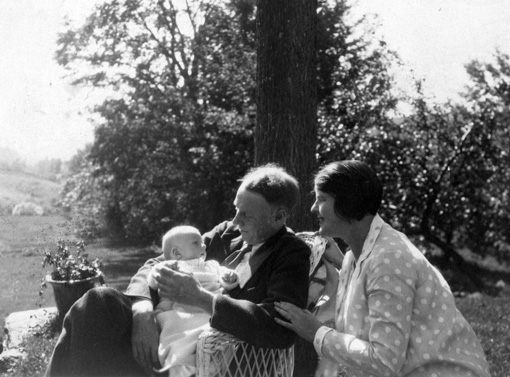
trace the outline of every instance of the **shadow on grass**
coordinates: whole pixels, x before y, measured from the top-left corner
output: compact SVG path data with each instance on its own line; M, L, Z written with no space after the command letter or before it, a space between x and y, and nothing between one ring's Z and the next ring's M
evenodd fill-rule
M104 241L99 244L92 244L88 247L93 253L94 257L100 258L103 264L103 269L106 284L123 292L127 287L131 278L137 271L148 259L156 257L159 255L155 247L140 246L127 244L125 242L113 241Z
M441 272L450 286L453 292L462 293L469 293L480 292L492 296L497 296L505 285L510 287L510 269L505 263L498 266L493 263L488 264L484 262L464 259L462 266L456 265L451 265L446 268L441 268Z

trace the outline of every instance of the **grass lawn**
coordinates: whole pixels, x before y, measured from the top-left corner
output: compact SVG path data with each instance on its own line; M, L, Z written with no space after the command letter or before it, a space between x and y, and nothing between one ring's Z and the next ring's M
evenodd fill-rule
M492 377L506 377L510 376L510 285L507 285L500 293L497 297L483 296L479 299L475 299L465 298L457 300L457 305L459 309L474 329L480 340L491 368L491 373Z
M16 204L27 201L32 202L42 207L46 213L51 213L55 212L54 203L62 187L57 183L25 173L9 171L5 171L0 168L0 215L10 214Z
M42 255L38 252L44 248L54 248L58 238L73 240L73 224L60 216L26 217L0 216L0 317L2 330L5 316L12 312L33 309L40 305L44 307L55 306L50 286L44 293L43 300L39 299L40 282L45 272L41 269ZM503 279L507 285L495 295L468 296L456 298L458 307L474 329L481 341L491 368L492 377L510 377L510 268L495 261L487 260L476 260L476 256L465 255L468 259L476 262L479 266L483 279L491 284ZM136 247L109 243L105 241L87 245L86 249L92 258L99 257L104 263L104 270L107 284L121 290L125 289L131 276L146 259L154 255L150 248L140 249ZM27 340L29 358L15 370L8 372L0 372L0 376L42 376L46 364L58 334L59 324L54 322L51 326Z
M41 281L46 272L42 268L42 250L47 248L55 249L57 239L76 240L73 236L73 224L61 216L0 216L0 329L3 334L4 318L11 312L35 309L35 308L55 306L52 290L51 286L43 291L42 297L39 296ZM100 258L104 264L104 271L107 284L123 291L127 286L130 278L143 263L152 255L152 250L100 241L86 246L86 251L91 259Z

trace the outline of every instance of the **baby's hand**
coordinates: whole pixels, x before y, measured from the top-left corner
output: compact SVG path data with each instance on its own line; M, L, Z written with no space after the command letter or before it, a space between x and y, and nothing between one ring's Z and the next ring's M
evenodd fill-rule
M238 275L237 275L236 271L232 270L226 270L223 274L222 279L229 284L236 283L238 279Z
M224 268L221 272L220 283L223 288L227 290L230 290L234 288L239 285L239 277L236 271Z

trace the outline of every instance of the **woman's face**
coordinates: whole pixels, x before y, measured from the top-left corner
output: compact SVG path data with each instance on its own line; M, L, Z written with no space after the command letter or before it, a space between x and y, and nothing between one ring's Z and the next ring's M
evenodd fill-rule
M315 187L315 201L310 211L318 217L320 227L319 231L323 236L332 237L340 237L345 239L347 229L349 222L335 213L334 206L335 198L331 195L321 191Z

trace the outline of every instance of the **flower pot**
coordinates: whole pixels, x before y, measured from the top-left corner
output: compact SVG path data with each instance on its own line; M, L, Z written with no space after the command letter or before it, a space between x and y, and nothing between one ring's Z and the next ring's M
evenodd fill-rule
M51 279L50 275L46 275L46 281L51 284L53 288L54 296L59 315L63 318L73 304L89 290L104 284L104 275L100 272L95 276L82 280L65 280L60 281Z

